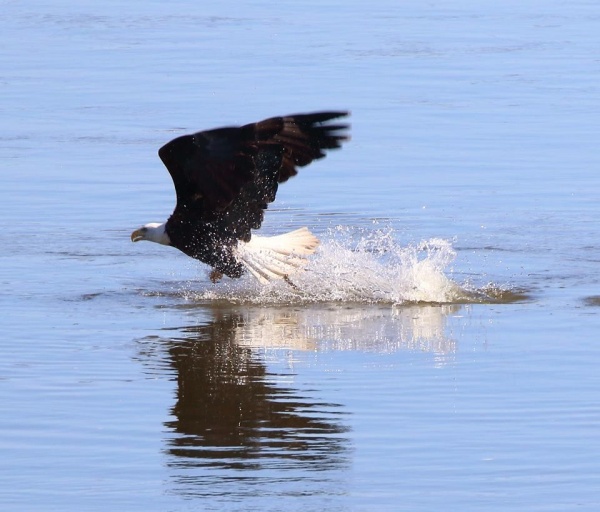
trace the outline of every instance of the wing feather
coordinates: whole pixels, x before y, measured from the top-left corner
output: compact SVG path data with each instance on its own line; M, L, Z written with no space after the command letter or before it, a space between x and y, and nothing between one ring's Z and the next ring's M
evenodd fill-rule
M223 233L223 240L250 240L250 230L259 228L262 222L264 211L275 198L278 185L298 173L297 169L325 156L325 150L339 148L347 138L346 132L348 125L341 123L326 123L331 120L346 116L347 112L328 111L306 114L298 114L272 118L239 127L225 127L178 137L160 148L159 155L172 177L177 197L177 204L173 217L179 224L179 234L170 233L171 239L185 236L186 231L202 229L203 224L210 223L210 233Z

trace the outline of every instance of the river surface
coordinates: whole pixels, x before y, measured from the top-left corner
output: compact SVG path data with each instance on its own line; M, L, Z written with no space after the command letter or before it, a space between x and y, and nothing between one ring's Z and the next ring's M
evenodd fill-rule
M390 1L223 2L3 1L0 22L0 245L0 509L14 511L454 511L598 511L600 504L600 6L597 2ZM307 225L323 242L295 289L281 282L263 288L249 277L212 284L206 267L167 247L130 243L129 234L144 223L165 220L175 204L172 184L155 151L177 135L229 124L243 124L276 115L325 109L350 109L353 139L282 186L261 230L268 236Z

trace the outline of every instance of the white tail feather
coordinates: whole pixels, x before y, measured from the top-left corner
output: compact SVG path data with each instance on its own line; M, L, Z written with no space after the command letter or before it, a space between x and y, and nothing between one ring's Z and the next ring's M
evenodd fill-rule
M315 252L320 241L305 227L294 231L271 237L265 237L253 235L248 243L238 242L237 256L241 262L256 279L263 284L267 284L271 280L285 278L303 269L308 263L307 257Z

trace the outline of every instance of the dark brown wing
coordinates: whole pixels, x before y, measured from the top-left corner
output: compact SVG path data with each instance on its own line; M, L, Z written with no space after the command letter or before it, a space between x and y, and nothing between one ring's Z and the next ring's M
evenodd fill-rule
M297 173L296 167L305 166L314 160L325 156L324 150L340 147L347 136L341 133L348 125L323 124L327 121L347 115L347 112L320 112L311 114L303 114L272 118L240 127L229 127L205 131L179 137L168 143L159 150L159 155L172 177L176 191L178 203L202 200L202 206L208 215L214 211L223 211L235 200L244 185L257 179L256 158L259 151L282 152L282 161L277 180L281 183Z
M256 148L251 131L238 127L231 127L199 132L192 135L184 135L169 142L159 150L159 156L170 173L175 186L178 204L193 203L208 215L215 211L222 211L235 199L242 186L253 179L254 162L253 157L256 152Z
M255 129L259 142L274 143L281 146L283 153L283 158L278 181L283 182L297 174L297 167L308 166L313 160L325 157L324 150L339 148L342 142L348 139L347 135L343 132L348 129L348 124L323 124L328 121L349 115L347 112L320 112L308 114L298 114L268 119L255 124Z
M259 228L263 219L264 210L275 198L278 184L297 174L297 169L325 156L325 150L339 148L347 136L344 132L349 126L342 124L327 124L330 120L345 116L346 112L333 111L277 117L239 127L228 127L205 131L179 137L168 143L159 150L159 155L171 175L176 189L177 205L173 215L167 224L167 230L172 240L177 239L174 245L186 247L187 254L195 251L191 245L206 243L200 233L210 233L210 241L230 245L237 240L250 240L250 230ZM192 236L196 242L183 239Z

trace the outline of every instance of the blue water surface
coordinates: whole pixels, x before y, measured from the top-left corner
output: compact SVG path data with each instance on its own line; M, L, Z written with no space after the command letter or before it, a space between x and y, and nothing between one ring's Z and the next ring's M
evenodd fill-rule
M600 506L600 377L599 189L600 7L596 2L395 2L389 1L221 2L9 1L3 1L0 22L0 195L2 210L0 285L1 330L0 349L0 506L10 511L94 510L506 511L596 511ZM352 140L281 187L262 228L269 235L307 225L323 240L312 274L333 275L339 261L344 282L323 278L326 301L314 290L297 300L250 282L210 284L205 267L166 247L129 243L129 232L147 222L165 220L175 204L172 184L155 151L177 135L223 125L248 123L271 116L323 109L351 109ZM365 240L399 259L410 280L387 279L390 289L372 283L386 269L373 254L355 249ZM449 282L473 293L469 299L439 301ZM440 244L438 253L419 253L421 243ZM405 301L417 288L423 303Z

